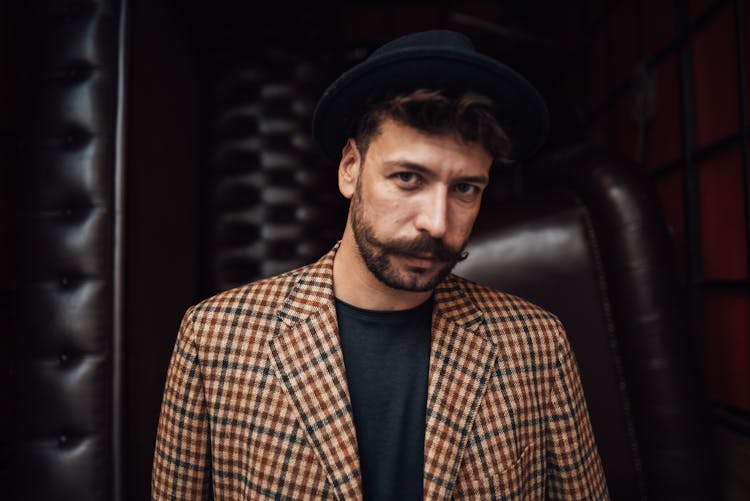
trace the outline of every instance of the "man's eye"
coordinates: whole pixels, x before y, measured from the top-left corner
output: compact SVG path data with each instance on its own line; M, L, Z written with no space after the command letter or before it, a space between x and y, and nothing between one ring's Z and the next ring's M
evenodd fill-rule
M466 195L478 193L480 189L476 186L468 183L460 183L455 185L455 189L458 193Z
M418 181L418 177L416 173L412 172L399 172L401 173L397 173L397 178L398 176L399 181L410 184L412 184Z

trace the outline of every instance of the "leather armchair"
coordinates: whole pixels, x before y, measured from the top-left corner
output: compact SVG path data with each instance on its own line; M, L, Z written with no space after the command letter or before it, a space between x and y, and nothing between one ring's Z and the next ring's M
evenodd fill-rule
M566 160L536 171L536 195L483 213L469 247L470 257L458 266L455 272L533 301L558 315L563 322L578 361L591 417L612 499L709 499L713 487L704 407L701 397L699 378L692 362L687 314L681 306L679 285L675 277L670 244L655 193L647 177L635 166L615 159L602 152L590 153L578 152Z

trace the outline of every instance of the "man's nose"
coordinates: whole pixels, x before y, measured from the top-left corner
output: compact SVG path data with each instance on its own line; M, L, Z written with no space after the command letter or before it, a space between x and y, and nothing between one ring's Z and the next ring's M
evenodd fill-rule
M443 238L447 229L447 209L448 205L447 200L447 190L442 188L432 190L428 193L426 193L421 205L416 221L417 230L426 232L432 237L438 239Z

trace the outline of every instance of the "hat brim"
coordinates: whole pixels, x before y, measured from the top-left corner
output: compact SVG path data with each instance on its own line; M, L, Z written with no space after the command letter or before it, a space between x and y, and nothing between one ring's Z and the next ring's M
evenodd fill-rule
M513 157L517 160L525 159L538 150L547 135L549 124L548 111L543 99L532 85L514 70L493 59L478 53L434 48L421 48L396 51L383 56L366 60L340 76L324 93L318 103L313 118L313 135L325 154L337 162L347 139L353 136L358 119L364 111L368 100L393 92L405 92L419 88L438 89L449 91L473 91L487 96L495 102L495 115L509 136L513 147Z

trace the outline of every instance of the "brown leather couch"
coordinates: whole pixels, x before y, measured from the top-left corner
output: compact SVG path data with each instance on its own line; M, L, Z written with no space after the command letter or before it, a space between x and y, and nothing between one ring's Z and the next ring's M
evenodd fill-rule
M612 499L714 499L711 459L701 387L691 351L691 338L686 312L681 303L681 290L675 276L670 243L651 182L638 167L602 153L580 151L534 172L535 196L507 203L482 215L469 248L470 257L457 267L457 273L531 300L555 313L563 322L577 358L592 421Z

